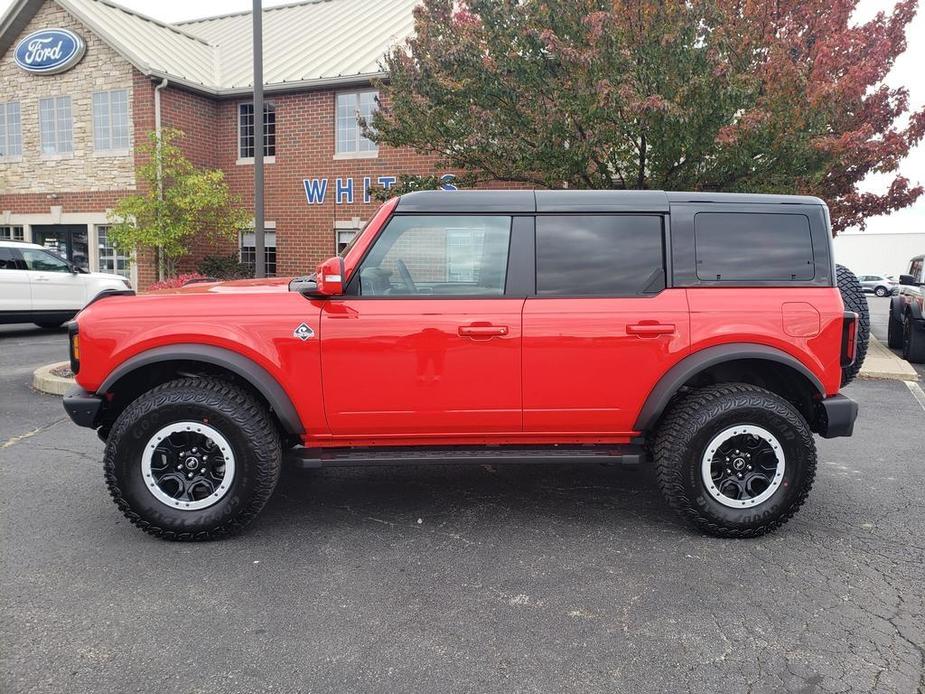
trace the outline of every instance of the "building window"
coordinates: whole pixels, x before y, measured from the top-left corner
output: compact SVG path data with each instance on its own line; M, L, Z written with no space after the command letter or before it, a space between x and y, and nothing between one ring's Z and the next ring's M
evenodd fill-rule
M10 102L8 103L0 103L0 157L15 157L20 156L22 152L21 123L20 106L18 102Z
M126 89L106 92L97 92L93 94L94 145L95 151L129 150L129 143L128 95Z
M254 111L253 103L241 103L239 107L239 158L254 158L256 142ZM275 157L275 141L276 137L275 126L275 108L274 104L264 103L264 157Z
M358 122L359 117L369 120L376 109L376 99L379 93L374 90L337 93L336 120L336 153L340 154L351 153L376 153L379 145L364 137Z
M252 270L255 268L256 258L255 235L253 231L241 232L240 239L240 259L242 263L249 266ZM267 277L272 277L276 276L277 267L276 254L276 236L275 232L265 231L264 235L265 255L265 269Z
M336 239L336 252L339 256L344 252L358 233L358 229L339 229L335 231Z
M0 226L0 240L7 241L17 241L21 242L24 241L24 226L12 226L8 225L6 226Z
M111 244L108 238L109 225L99 225L97 228L97 239L98 251L99 271L107 273L117 274L130 279L130 261L128 256L120 254Z
M71 153L73 151L72 134L71 98L67 96L44 98L40 100L40 125L42 150L43 154L50 155Z

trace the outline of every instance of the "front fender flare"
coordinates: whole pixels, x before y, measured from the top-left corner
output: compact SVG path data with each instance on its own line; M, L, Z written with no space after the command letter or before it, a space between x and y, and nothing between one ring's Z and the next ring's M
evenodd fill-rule
M730 343L707 348L686 357L664 374L650 393L642 408L634 426L635 431L642 432L651 429L658 421L671 399L685 383L702 371L722 363L749 359L775 362L790 367L806 378L821 395L825 397L825 390L820 380L806 367L794 357L779 349L763 345L746 343Z
M97 390L97 394L102 395L110 391L121 378L138 369L157 363L171 361L190 361L206 363L224 368L236 374L256 389L267 401L279 419L285 431L290 434L299 435L304 434L304 428L294 405L286 392L276 379L264 368L249 358L231 350L211 345L193 344L176 344L151 349L138 354L123 362L110 373Z

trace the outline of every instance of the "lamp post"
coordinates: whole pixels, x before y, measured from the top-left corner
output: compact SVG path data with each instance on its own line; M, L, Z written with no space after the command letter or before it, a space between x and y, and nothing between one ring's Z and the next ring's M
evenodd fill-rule
M262 30L262 0L253 0L253 110L255 141L254 154L254 222L255 244L255 277L262 278L266 276L265 264L264 203L264 161L265 139L263 79Z

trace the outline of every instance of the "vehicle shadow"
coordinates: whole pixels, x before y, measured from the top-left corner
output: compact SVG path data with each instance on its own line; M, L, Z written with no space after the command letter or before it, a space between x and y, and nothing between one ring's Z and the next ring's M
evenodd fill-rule
M66 326L62 326L58 328L50 329L41 328L32 324L16 324L0 325L0 341L4 338L16 338L32 336L53 335L66 334L67 330Z
M335 526L339 529L368 527L370 523L409 527L418 523L471 524L474 518L480 524L543 527L553 524L568 523L614 528L614 523L628 530L642 527L687 530L662 499L649 467L636 468L593 464L498 464L486 465L399 465L309 469L286 466L276 492L256 523L265 531L272 532L274 527L296 525L307 527Z

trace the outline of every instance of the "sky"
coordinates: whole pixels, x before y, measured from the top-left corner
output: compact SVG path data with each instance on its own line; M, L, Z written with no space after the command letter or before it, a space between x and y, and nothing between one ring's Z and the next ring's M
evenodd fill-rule
M897 61L886 81L892 86L906 85L910 93L910 105L917 109L925 105L925 46L925 0L919 0L923 6L907 30L907 50ZM170 22L247 10L252 6L251 0L115 0L126 7L166 22ZM897 231L914 231L925 232L925 195L914 205L891 215L868 219L867 234ZM925 183L925 144L920 144L901 165L900 172L913 182ZM895 4L894 0L860 0L855 16L858 21L867 20L881 10L889 10ZM890 178L882 175L871 175L861 185L865 191L878 192L884 191ZM12 5L12 0L0 0L0 16ZM287 4L286 0L264 0L264 7Z

